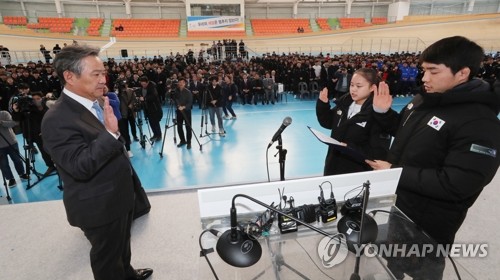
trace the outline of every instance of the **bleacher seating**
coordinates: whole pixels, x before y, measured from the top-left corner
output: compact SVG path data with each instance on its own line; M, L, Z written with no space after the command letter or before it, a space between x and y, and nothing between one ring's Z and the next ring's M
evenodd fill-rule
M387 24L388 22L387 18L385 17L374 17L373 19L372 17L371 23L374 24Z
M111 36L122 37L178 37L179 35L180 20L176 19L114 19L112 25ZM123 31L116 30L119 26L123 26Z
M38 19L38 23L30 23L26 25L27 28L32 29L47 29L51 32L56 33L70 33L73 25L74 19L75 18L63 18L43 17L39 17Z
M100 36L100 29L104 21L104 19L100 18L91 18L90 20L90 24L87 28L87 34L90 36Z
M365 19L363 18L339 18L340 28L345 29L362 27L366 26L370 26L372 24L369 24L365 23Z
M326 18L317 18L316 21L319 26L322 29L320 30L326 31L331 30L331 27L329 23L328 24L328 19Z
M215 31L188 31L187 34L188 37L210 37L227 38L242 37L246 36L246 32L244 30L240 31L224 31L219 30Z
M258 36L274 35L281 34L289 34L298 33L297 31L298 27L302 27L304 29L304 33L308 33L312 32L309 21L309 19L252 19L251 22L254 34Z
M6 25L23 25L23 26L27 25L27 18L23 16L4 16L3 19L3 23Z

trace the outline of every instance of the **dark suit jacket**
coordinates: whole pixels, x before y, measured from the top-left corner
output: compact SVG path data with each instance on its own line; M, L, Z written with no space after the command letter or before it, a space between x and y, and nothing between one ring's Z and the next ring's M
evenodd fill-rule
M124 149L123 143L112 136L92 113L79 103L62 93L61 97L57 100L55 104L46 114L42 123L42 136L45 148L55 163L64 186L63 198L68 220L71 225L86 228L104 225L124 215L132 210L134 202L133 179L133 170Z
M196 87L193 81L191 81L188 88L194 95L198 94L199 95L203 93L204 87L203 83L197 80ZM197 91L197 93L193 93L196 91Z
M161 104L157 90L156 85L154 82L150 81L147 87L147 92L145 97L144 95L145 112L146 116L152 121L158 121L158 122L162 119L163 113L162 109ZM141 90L142 92L142 87Z
M244 88L246 90L250 90L249 93L250 95L252 92L253 88L253 84L251 79L247 79L246 83L242 78L241 80L238 86L239 86L240 94L240 95L244 96L242 95L247 94L243 92Z

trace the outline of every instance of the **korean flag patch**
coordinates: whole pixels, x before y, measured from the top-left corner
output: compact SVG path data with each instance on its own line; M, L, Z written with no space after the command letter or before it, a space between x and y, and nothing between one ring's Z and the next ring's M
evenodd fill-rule
M429 122L428 121L427 125L438 131L442 128L441 127L446 123L443 120L435 116L433 116Z

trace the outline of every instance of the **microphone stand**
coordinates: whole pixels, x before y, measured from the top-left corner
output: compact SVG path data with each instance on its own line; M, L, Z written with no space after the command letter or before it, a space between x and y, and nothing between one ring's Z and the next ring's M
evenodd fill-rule
M363 195L362 209L360 225L360 231L358 237L358 245L359 243L362 247L363 224L364 226L366 208L368 203L369 192L369 188L370 184L368 180L367 182L363 183L364 194ZM356 259L354 271L350 276L350 280L361 280L361 278L359 274L360 262L360 258L361 258L360 254L356 254Z
M279 162L280 174L280 180L283 181L285 180L285 165L287 150L285 149L283 149L282 139L281 134L278 139L278 144L276 148L278 149Z

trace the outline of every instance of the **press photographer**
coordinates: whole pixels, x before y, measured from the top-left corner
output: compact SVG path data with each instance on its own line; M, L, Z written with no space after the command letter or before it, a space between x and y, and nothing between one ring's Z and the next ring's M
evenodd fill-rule
M177 74L173 73L170 78L169 77L166 81L166 90L167 98L171 98L171 96L177 88L178 86L178 81Z
M144 102L144 110L145 116L148 120L152 131L153 131L153 135L149 141L160 141L162 138L161 128L160 125L160 121L163 116L163 112L160 100L157 91L155 83L149 80L145 75L140 78L141 88L141 93L139 99Z
M192 112L193 96L191 92L186 88L186 80L181 77L178 81L178 86L173 95L173 99L176 107L177 131L179 136L180 142L176 147L181 147L187 144L187 149L191 149L192 129ZM186 125L187 143L184 133L183 127L183 123L187 124Z
M124 78L116 81L115 88L115 92L117 93L119 101L119 107L121 115L121 119L118 120L118 124L120 133L125 140L125 146L128 153L129 157L133 157L130 147L131 141L128 126L130 120L132 121L132 125L135 129L134 116L134 105L136 101L136 96L132 89L128 88L127 82Z
M49 154L44 150L41 134L41 123L44 116L48 109L42 97L42 92L33 92L29 96L29 90L27 94L20 94L13 97L11 102L12 116L13 120L19 122L22 130L23 136L27 145L25 147L30 153L34 147L32 143L36 143L38 148L47 167L48 167L43 176L47 176L56 170Z
M15 187L17 183L12 172L11 167L9 164L9 157L12 162L16 171L21 179L28 179L29 175L25 173L25 169L23 163L22 158L20 154L17 140L12 128L18 124L13 120L9 112L2 110L0 112L0 169L3 176L9 187Z

